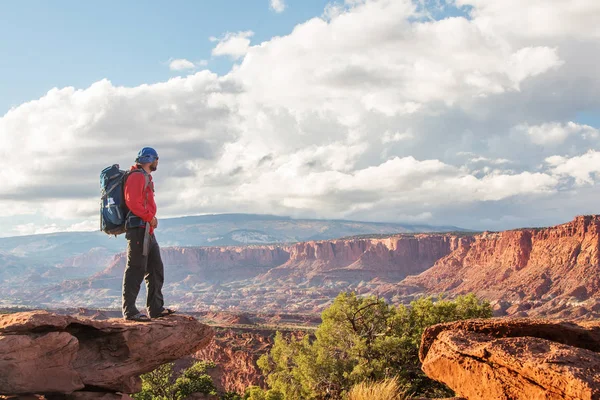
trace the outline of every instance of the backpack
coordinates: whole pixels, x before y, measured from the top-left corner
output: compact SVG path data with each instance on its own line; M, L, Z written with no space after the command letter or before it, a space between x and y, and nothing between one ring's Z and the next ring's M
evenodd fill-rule
M100 218L100 230L110 235L116 236L125 232L125 225L129 211L126 205L124 195L124 189L126 180L129 175L138 171L143 172L138 170L128 171L121 170L118 163L103 169L100 175L101 195ZM145 174L145 180L144 193L149 183L149 177Z

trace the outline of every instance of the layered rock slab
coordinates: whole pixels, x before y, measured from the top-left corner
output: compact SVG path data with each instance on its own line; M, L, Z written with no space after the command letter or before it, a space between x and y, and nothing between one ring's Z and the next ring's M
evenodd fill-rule
M493 320L475 320L436 325L427 329L423 335L420 354L424 372L433 379L443 382L455 391L457 395L469 399L600 399L600 343L600 322L589 322L584 325L557 321L521 319L497 319Z
M211 328L188 316L175 315L148 323L139 323L117 319L102 321L59 315L41 311L0 315L0 394L52 393L69 393L86 388L97 391L133 393L142 389L139 375L153 370L160 365L193 353L208 345L214 334Z

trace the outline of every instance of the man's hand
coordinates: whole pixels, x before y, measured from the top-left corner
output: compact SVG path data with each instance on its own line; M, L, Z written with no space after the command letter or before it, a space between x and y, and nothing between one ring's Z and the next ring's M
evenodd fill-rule
M158 221L156 217L153 217L153 218L150 223L150 224L152 228L156 228L158 225Z

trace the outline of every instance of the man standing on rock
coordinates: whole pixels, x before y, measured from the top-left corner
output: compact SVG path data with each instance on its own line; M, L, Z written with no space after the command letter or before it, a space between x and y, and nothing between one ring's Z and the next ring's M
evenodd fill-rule
M144 147L139 152L135 161L126 178L124 190L124 198L129 211L126 222L127 256L127 263L123 280L123 302L122 308L124 319L129 320L146 322L153 318L160 318L175 312L164 307L162 288L164 281L164 269L159 246L155 237L154 232L158 225L156 214L157 209L154 197L154 186L151 173L157 170L159 157L156 151L149 147ZM138 310L136 306L136 301L143 278L145 279L147 292L146 308L150 318Z

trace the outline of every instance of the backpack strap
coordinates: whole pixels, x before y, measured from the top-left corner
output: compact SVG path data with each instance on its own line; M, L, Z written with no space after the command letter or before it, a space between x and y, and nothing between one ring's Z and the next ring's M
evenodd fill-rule
M147 203L147 189L150 184L150 175L144 171L142 169L142 171L144 174L145 182L143 191L144 195L144 207L146 207Z
M147 267L149 248L150 223L146 222L145 226L145 230L142 250L142 254L145 258L146 266ZM150 183L150 175L145 171L143 171L145 180L144 189L143 191L144 195L144 209L146 206L148 197L147 193L147 189Z
M144 209L147 205L148 199L147 192L146 194L147 189L150 184L150 175L147 173L142 169L133 169L135 170L127 171L124 178L123 190L124 190L126 182L126 181L131 174L136 173L143 173L144 175L144 179L145 181L143 190L144 200ZM136 216L130 211L132 210L128 210L127 216L126 219L128 219L131 215Z

